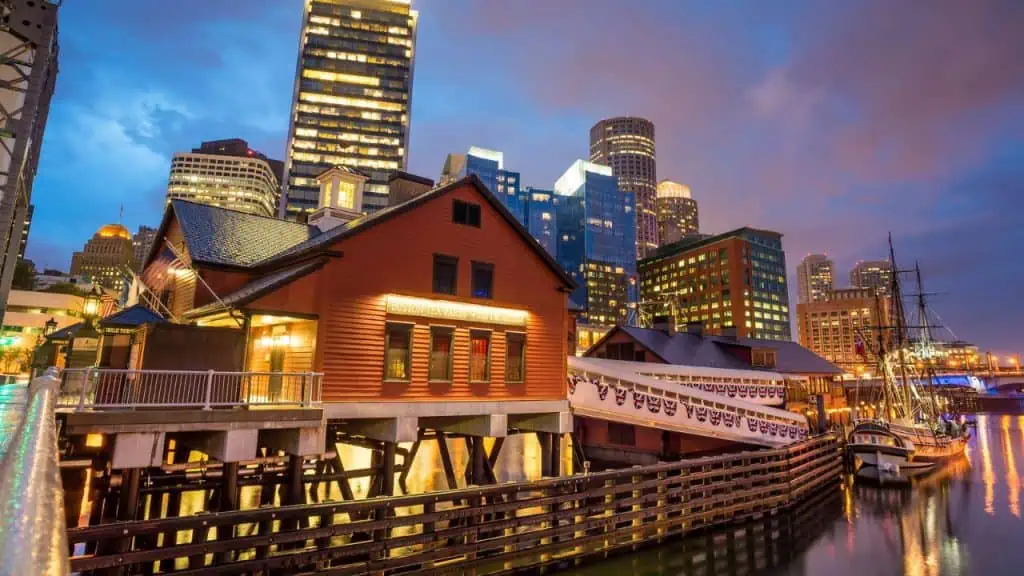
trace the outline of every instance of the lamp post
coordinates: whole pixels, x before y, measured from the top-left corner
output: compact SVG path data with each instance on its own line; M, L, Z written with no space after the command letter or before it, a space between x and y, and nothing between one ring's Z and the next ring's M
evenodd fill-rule
M83 306L82 311L84 319L83 325L68 343L65 366L69 368L73 367L94 366L96 362L95 354L98 349L98 340L99 335L95 325L99 315L102 301L102 293L98 285L94 285L92 290L83 298ZM88 361L83 362L76 366L73 362L75 351L80 352L87 352L92 351L94 356Z
M30 378L34 378L37 372L37 368L41 370L47 368L49 363L54 360L48 354L41 356L43 346L47 345L46 339L57 329L58 322L52 317L44 323L42 332L37 337L35 346L33 349L29 365L30 373ZM40 362L39 366L36 362Z

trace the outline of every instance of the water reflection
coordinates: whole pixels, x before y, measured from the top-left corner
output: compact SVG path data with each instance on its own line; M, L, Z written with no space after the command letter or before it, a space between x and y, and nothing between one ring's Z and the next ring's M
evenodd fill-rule
M716 551L712 556L728 555L729 561L712 563L695 570L686 563L686 543L677 543L582 568L573 574L588 576L611 574L617 576L657 574L672 575L692 574L853 575L865 574L927 576L1023 574L1024 570L1024 525L1020 513L1021 477L1020 460L1024 455L1024 416L980 416L966 457L914 482L913 486L879 486L853 482L849 478L837 495L842 508L813 517L795 518L794 523L820 524L811 542L787 541L789 556L780 566L747 565L741 558L748 553L741 547Z
M7 446L13 438L21 419L21 414L27 400L27 388L23 385L11 384L13 385L0 385L0 458L6 451Z

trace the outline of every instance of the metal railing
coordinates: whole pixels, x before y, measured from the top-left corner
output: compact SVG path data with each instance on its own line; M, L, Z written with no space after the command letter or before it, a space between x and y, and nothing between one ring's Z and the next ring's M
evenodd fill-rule
M31 382L28 401L18 428L0 464L0 575L44 574L61 576L69 573L67 532L65 522L64 497L59 468L58 447L58 433L54 414L59 382L55 367Z
M92 410L148 408L200 408L205 409L258 406L298 406L307 407L321 403L322 373L308 372L249 372L142 370L85 368L64 370L61 375L61 386L57 404L59 408L77 411Z

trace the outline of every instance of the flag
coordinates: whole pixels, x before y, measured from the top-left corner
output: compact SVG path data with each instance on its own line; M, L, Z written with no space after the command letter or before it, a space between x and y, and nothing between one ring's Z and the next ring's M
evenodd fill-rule
M856 354L866 359L865 344L862 337L860 333L856 333L855 336L855 350Z

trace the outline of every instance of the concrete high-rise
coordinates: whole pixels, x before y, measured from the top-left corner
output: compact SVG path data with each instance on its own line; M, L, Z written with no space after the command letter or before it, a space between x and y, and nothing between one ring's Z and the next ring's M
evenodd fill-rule
M830 291L834 290L834 266L833 261L823 254L811 254L804 258L797 267L798 295L798 303L820 302L826 300Z
M282 171L280 161L272 160L249 147L246 141L239 139L204 142L189 153L178 153L173 156L166 197L168 202L175 198L266 216L276 216L280 187L278 178Z
M133 254L133 260L132 267L137 272L141 272L141 267L151 248L156 237L157 229L151 227L139 225L137 232L132 236Z
M353 168L367 175L363 211L372 212L388 205L388 178L393 171L406 169L408 148L416 30L418 13L411 9L409 0L306 0L293 98L280 214L290 218L316 209L319 195L317 176L333 166Z
M620 191L634 194L636 205L636 251L638 259L652 254L659 245L656 201L657 193L657 181L655 142L655 129L653 123L645 119L636 117L618 117L600 120L590 130L590 161L597 164L610 166L617 179Z
M577 285L570 299L585 308L584 321L590 324L608 326L628 323L636 298L636 274L634 196L632 192L622 192L611 168L578 159L553 185L558 238L555 257Z
M839 366L851 375L860 375L871 371L875 362L870 350L876 350L880 327L886 326L891 303L888 298L875 299L873 290L866 288L828 290L820 300L798 303L797 310L800 344Z
M73 253L70 272L72 276L82 276L90 278L92 282L114 290L121 290L125 284L125 280L134 257L134 249L132 237L128 229L120 224L109 224L100 228L85 245L82 251Z
M785 256L781 243L782 235L773 231L742 228L714 236L692 235L678 242L661 247L653 256L638 262L641 301L645 320L667 315L677 327L700 321L706 333L721 334L734 327L737 336L768 339L791 340Z
M693 198L689 187L670 180L662 180L657 187L657 195L656 204L659 245L663 246L680 240L685 236L699 233L699 218L697 201Z
M58 68L58 3L47 0L4 0L0 5L0 52L8 56L0 60L0 75L4 80L0 85L0 140L4 141L0 149L0 321L3 316L15 269L26 233L26 223L51 99L54 92Z
M853 288L867 288L875 290L880 296L887 296L891 295L892 276L893 272L891 263L887 260L875 260L873 261L860 261L853 268L850 273L850 283Z

